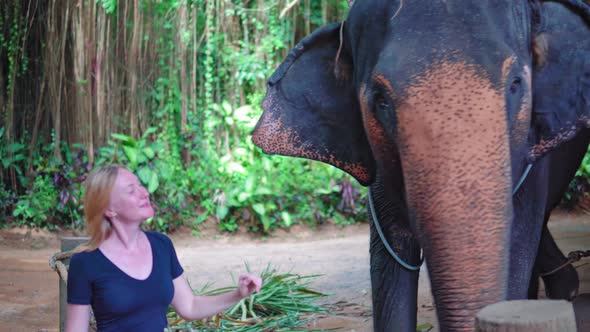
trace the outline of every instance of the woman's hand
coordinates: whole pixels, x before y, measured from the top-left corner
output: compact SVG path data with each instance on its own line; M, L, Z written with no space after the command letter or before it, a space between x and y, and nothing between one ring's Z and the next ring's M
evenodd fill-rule
M238 286L238 290L242 299L249 296L256 291L259 292L261 288L262 284L262 279L257 276L249 274L243 274L239 276Z
M244 298L249 296L256 291L260 291L262 284L262 278L249 274L243 274L239 277L237 289L222 294L210 296L198 296L194 295L183 274L173 280L174 288L174 296L172 300L172 305L180 316L187 321L197 320L213 316L214 314L222 312Z

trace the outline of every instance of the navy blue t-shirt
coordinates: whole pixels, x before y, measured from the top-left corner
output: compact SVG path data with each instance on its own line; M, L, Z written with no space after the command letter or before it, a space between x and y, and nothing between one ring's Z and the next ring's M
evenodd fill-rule
M162 332L167 326L166 312L174 294L173 280L182 274L183 270L178 261L175 250L171 241L167 236L156 232L146 232L152 251L153 264L151 274L144 280L140 280L130 277L105 257L99 249L88 252L77 253L71 259L68 276L67 291L67 303L72 304L91 305L96 319L99 332L122 331Z

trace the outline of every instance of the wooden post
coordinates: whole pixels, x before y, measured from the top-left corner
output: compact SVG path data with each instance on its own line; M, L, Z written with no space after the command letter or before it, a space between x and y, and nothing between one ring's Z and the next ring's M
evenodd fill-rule
M66 316L67 298L67 287L65 282L60 278L59 285L60 302L59 307L59 325L60 332L63 332L65 323ZM61 252L69 251L81 244L85 243L90 239L87 237L61 237ZM69 266L69 258L62 261L64 265Z
M562 300L518 300L514 301L506 301L493 304L487 306L478 313L476 317L476 332L483 332L577 332L576 320L572 303Z

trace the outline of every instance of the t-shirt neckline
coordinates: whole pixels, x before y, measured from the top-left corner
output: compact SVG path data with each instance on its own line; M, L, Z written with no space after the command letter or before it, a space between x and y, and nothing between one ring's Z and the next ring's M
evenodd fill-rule
M155 260L155 253L153 249L153 245L151 240L150 237L147 232L142 232L146 235L150 249L152 260L152 265L151 270L147 277L144 279L139 279L131 276L124 271L107 257L102 251L100 248L97 248L98 253L105 259L107 260L109 264L113 266L121 273L127 277L135 281L142 282L149 280L152 276L154 272Z

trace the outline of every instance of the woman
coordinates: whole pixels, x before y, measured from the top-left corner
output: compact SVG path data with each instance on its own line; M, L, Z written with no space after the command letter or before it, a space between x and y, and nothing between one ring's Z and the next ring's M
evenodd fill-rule
M163 234L141 231L140 224L155 214L149 200L149 194L134 174L117 164L95 170L86 181L86 191L84 201L84 210L90 241L81 251L72 257L69 268L68 281L66 332L88 331L90 305L94 312L99 331L155 331L162 332L167 325L166 313L170 303L180 316L189 321L202 319L223 311L241 299L260 289L262 281L259 277L247 274L240 275L237 290L215 296L195 296L184 277L171 240Z

